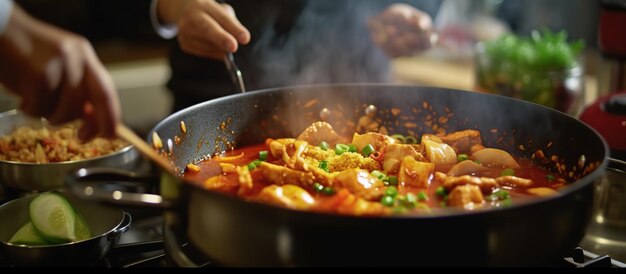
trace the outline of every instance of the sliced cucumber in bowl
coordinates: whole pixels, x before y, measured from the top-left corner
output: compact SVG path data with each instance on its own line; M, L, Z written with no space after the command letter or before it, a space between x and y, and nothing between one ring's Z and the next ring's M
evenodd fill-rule
M80 213L76 208L74 208L75 218L75 229L76 241L80 241L89 239L93 236L89 227L87 223L83 217Z
M39 195L32 200L29 207L29 213L30 219L35 229L47 240L55 243L59 242L76 241L76 216L74 208L71 205L63 196L53 192L46 192Z
M17 244L27 245L34 246L45 245L49 244L33 226L32 222L29 221L21 227L11 238L8 243Z

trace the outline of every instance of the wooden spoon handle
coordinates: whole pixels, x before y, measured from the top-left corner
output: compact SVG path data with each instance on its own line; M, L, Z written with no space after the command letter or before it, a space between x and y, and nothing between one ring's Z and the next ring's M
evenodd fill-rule
M160 167L167 171L173 172L173 167L171 163L164 157L158 153L147 143L142 139L136 135L133 131L121 123L116 129L116 132L119 137L125 140L136 147L142 154L146 156Z

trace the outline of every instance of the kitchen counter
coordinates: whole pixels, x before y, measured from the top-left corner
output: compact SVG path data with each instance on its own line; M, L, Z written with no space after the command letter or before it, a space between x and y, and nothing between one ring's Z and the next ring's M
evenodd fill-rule
M395 59L392 63L393 82L404 84L416 84L448 88L467 90L475 91L474 70L474 64L473 60L469 58L459 59L447 59L439 57L435 57L427 54L422 55ZM589 52L585 58L586 62L585 71L584 105L591 103L597 96L597 82L594 74L596 64L598 60L598 55L593 52Z

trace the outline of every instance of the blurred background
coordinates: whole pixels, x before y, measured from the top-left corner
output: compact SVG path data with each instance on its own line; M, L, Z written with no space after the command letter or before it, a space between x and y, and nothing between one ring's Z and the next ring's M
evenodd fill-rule
M597 48L597 32L601 0L445 0L440 2L437 12L430 12L440 36L440 43L431 50L417 56L393 59L393 82L422 84L471 90L475 88L474 77L473 45L478 41L491 39L505 31L528 36L532 30L546 28L554 31L567 30L569 40L583 39L585 43L585 101L590 102L597 93L596 67L600 60ZM168 46L176 40L166 41L157 36L150 24L148 11L140 2L145 0L15 0L26 10L38 18L87 37L93 44L99 56L111 73L120 94L125 122L140 133L146 132L157 122L170 114L171 98L165 87L170 74L167 59ZM0 112L17 107L17 101L5 93L0 93Z

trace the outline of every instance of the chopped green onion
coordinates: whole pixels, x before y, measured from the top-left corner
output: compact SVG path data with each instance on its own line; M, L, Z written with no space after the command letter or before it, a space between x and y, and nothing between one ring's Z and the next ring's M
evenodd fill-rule
M426 201L428 200L428 196L427 195L424 191L420 191L417 196L417 199L420 201Z
M386 176L385 174L380 171L376 170L372 171L371 174L372 176L381 180L385 178Z
M442 202L441 200L439 204L440 206L441 207L447 207L447 202L442 200Z
M321 192L324 188L325 187L321 184L317 182L316 181L313 185L313 188L315 192Z
M336 144L335 149L335 153L336 155L340 155L344 153L349 151L349 146L344 144Z
M554 181L556 178L554 175L548 174L547 174L545 178L550 182Z
M348 152L350 152L357 153L358 151L355 145L351 144L349 144L348 147L349 147Z
M259 151L259 160L264 161L266 161L268 157L268 151Z
M252 170L256 168L256 164L255 166L254 162L251 162L247 164L247 166L249 170Z
M411 136L406 136L405 139L405 144L415 144L417 143L417 139L415 137Z
M435 194L440 197L445 197L447 195L446 192L445 188L442 186L440 186L436 189Z
M375 151L374 147L370 144L367 144L362 150L361 154L365 157L368 157L371 153L375 152Z
M410 208L414 208L417 204L417 198L415 194L411 193L407 193L406 196L401 195L397 195L396 198L398 207Z
M393 134L395 135L390 136L394 139L402 143L405 143L406 141L405 137L403 135L399 134Z
M328 150L329 146L329 144L327 142L323 141L321 142L320 142L319 146L321 149L325 151Z
M502 170L500 174L502 176L513 176L515 175L515 171L513 169L509 168L506 168Z
M320 162L318 167L323 170L327 172L329 172L328 162L324 160L320 161Z
M380 203L381 201L381 204L388 207L392 207L394 205L395 199L394 197L385 195L385 196L382 197Z
M412 193L407 193L406 198L406 202L410 204L411 206L415 206L416 205L419 198L414 194Z
M397 176L388 176L388 183L391 185L397 185L398 183L398 181Z
M321 190L321 192L322 194L330 196L330 195L334 195L335 194L335 190L331 187L327 187L329 186L325 187Z
M466 154L458 154L457 158L458 162L461 162L469 159L468 155Z
M258 159L251 162L256 166L254 167L260 167L262 162L262 161Z
M493 197L497 198L493 200L504 200L509 198L510 197L509 192L505 190L500 189L498 190L497 190L491 194L492 198L495 198Z
M398 189L394 186L388 186L386 190L385 191L385 195L395 197L398 193Z

